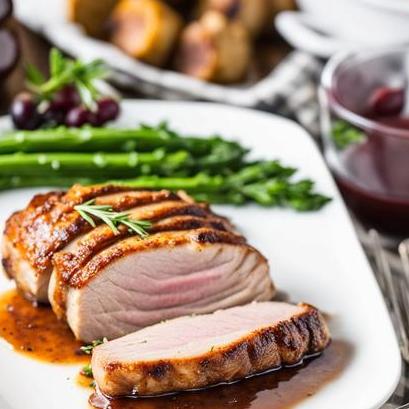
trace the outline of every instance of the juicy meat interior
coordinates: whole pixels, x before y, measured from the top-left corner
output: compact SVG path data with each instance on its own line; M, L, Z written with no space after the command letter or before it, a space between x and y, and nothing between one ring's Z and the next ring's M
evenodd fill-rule
M150 395L203 387L223 382L235 380L270 369L299 363L305 356L321 352L328 344L330 340L329 330L320 312L315 308L306 304L295 305L277 302L260 302L218 311L212 314L197 316L187 316L163 322L101 345L94 349L92 360L92 368L94 376L100 390L108 396L135 395Z
M188 196L167 191L137 191L117 186L98 186L84 187L77 185L65 193L59 192L36 196L25 209L12 215L7 222L3 242L3 264L8 275L16 280L18 286L30 298L43 302L49 301L58 316L67 320L76 337L85 341L106 337L113 339L157 322L187 314L201 314L257 300L262 301L272 299L274 288L270 278L266 259L237 233L226 218L216 215L205 205L196 203ZM120 226L118 235L103 223L94 228L75 211L74 207L93 198L97 204L108 204L116 211L127 211L131 219L152 221L149 237L143 239L134 235L124 226Z

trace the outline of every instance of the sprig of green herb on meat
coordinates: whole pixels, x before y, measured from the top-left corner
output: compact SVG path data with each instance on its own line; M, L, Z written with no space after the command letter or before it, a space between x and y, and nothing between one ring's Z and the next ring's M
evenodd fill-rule
M127 212L114 212L111 206L107 205L96 205L94 199L83 204L75 206L74 208L91 226L96 227L94 217L101 220L110 227L115 234L119 234L118 225L120 224L124 225L132 232L143 238L147 237L149 235L148 230L152 225L149 221L141 220L131 220Z

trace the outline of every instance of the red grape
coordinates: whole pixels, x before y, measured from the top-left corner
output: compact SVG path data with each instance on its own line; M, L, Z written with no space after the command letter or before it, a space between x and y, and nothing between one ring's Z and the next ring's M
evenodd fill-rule
M49 124L57 125L61 125L65 123L65 120L66 114L64 111L57 109L51 104L48 108L44 113L44 121Z
M75 86L71 85L67 85L55 93L52 99L51 104L53 111L62 110L60 111L66 112L75 107L80 105L81 101L80 97Z
M13 102L11 106L10 112L12 120L16 128L21 129L32 130L38 128L42 122L42 118L38 111L36 103L33 96L26 93L24 93L17 96Z
M117 118L120 112L120 108L118 103L114 98L106 97L99 100L97 104L98 104L97 116L98 124L101 125L109 121Z
M67 113L67 115L65 119L65 124L70 127L80 127L86 124L91 122L92 119L91 112L85 108L81 106L73 108Z

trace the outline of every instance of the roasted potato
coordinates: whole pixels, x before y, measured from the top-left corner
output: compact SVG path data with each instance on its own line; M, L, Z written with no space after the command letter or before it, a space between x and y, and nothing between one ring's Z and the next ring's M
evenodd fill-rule
M182 34L175 62L177 70L192 76L203 80L224 83L232 83L243 79L249 67L251 52L251 45L248 33L240 21L230 21L221 13L214 11L208 11L198 20L188 25L184 30Z
M174 10L160 0L120 0L118 4L113 11L111 19L111 41L130 55L136 58L153 65L160 66L164 65L167 61L176 44L182 25L182 19Z
M292 10L296 9L296 5L295 0L269 0L271 12L273 16L282 11L287 10Z
M248 30L252 36L257 36L264 28L268 22L268 18L270 14L270 0L199 0L197 14L200 15L210 10L218 11L227 17L234 20L239 20Z
M69 20L82 26L87 34L91 36L100 38L105 36L105 24L118 1L119 0L68 0L67 4L68 6L68 16Z

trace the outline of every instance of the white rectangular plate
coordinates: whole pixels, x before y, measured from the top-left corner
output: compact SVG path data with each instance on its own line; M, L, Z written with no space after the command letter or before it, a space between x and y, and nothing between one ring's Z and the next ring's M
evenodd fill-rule
M237 139L252 150L257 158L280 158L284 163L300 168L300 177L310 177L316 181L318 190L332 197L333 201L320 212L298 213L290 210L262 208L258 206L233 207L221 206L216 210L230 217L256 247L269 259L272 277L279 289L285 291L293 301L304 301L315 305L330 315L330 326L334 339L346 342L352 346L354 353L347 367L337 379L323 388L320 392L300 404L299 409L376 409L386 400L396 387L400 373L401 360L393 329L382 298L364 254L357 239L341 198L317 148L303 129L291 121L265 113L213 104L195 103L125 101L120 124L134 125L139 122L156 123L161 120L168 120L171 126L182 132L203 135L218 133L228 138ZM0 409L86 409L88 392L75 385L74 378L79 366L53 366L28 359L14 352L4 342L0 344ZM22 208L37 190L8 191L0 194L0 222L1 226L12 211ZM4 277L0 277L0 291L13 286ZM7 119L0 124L7 127Z

